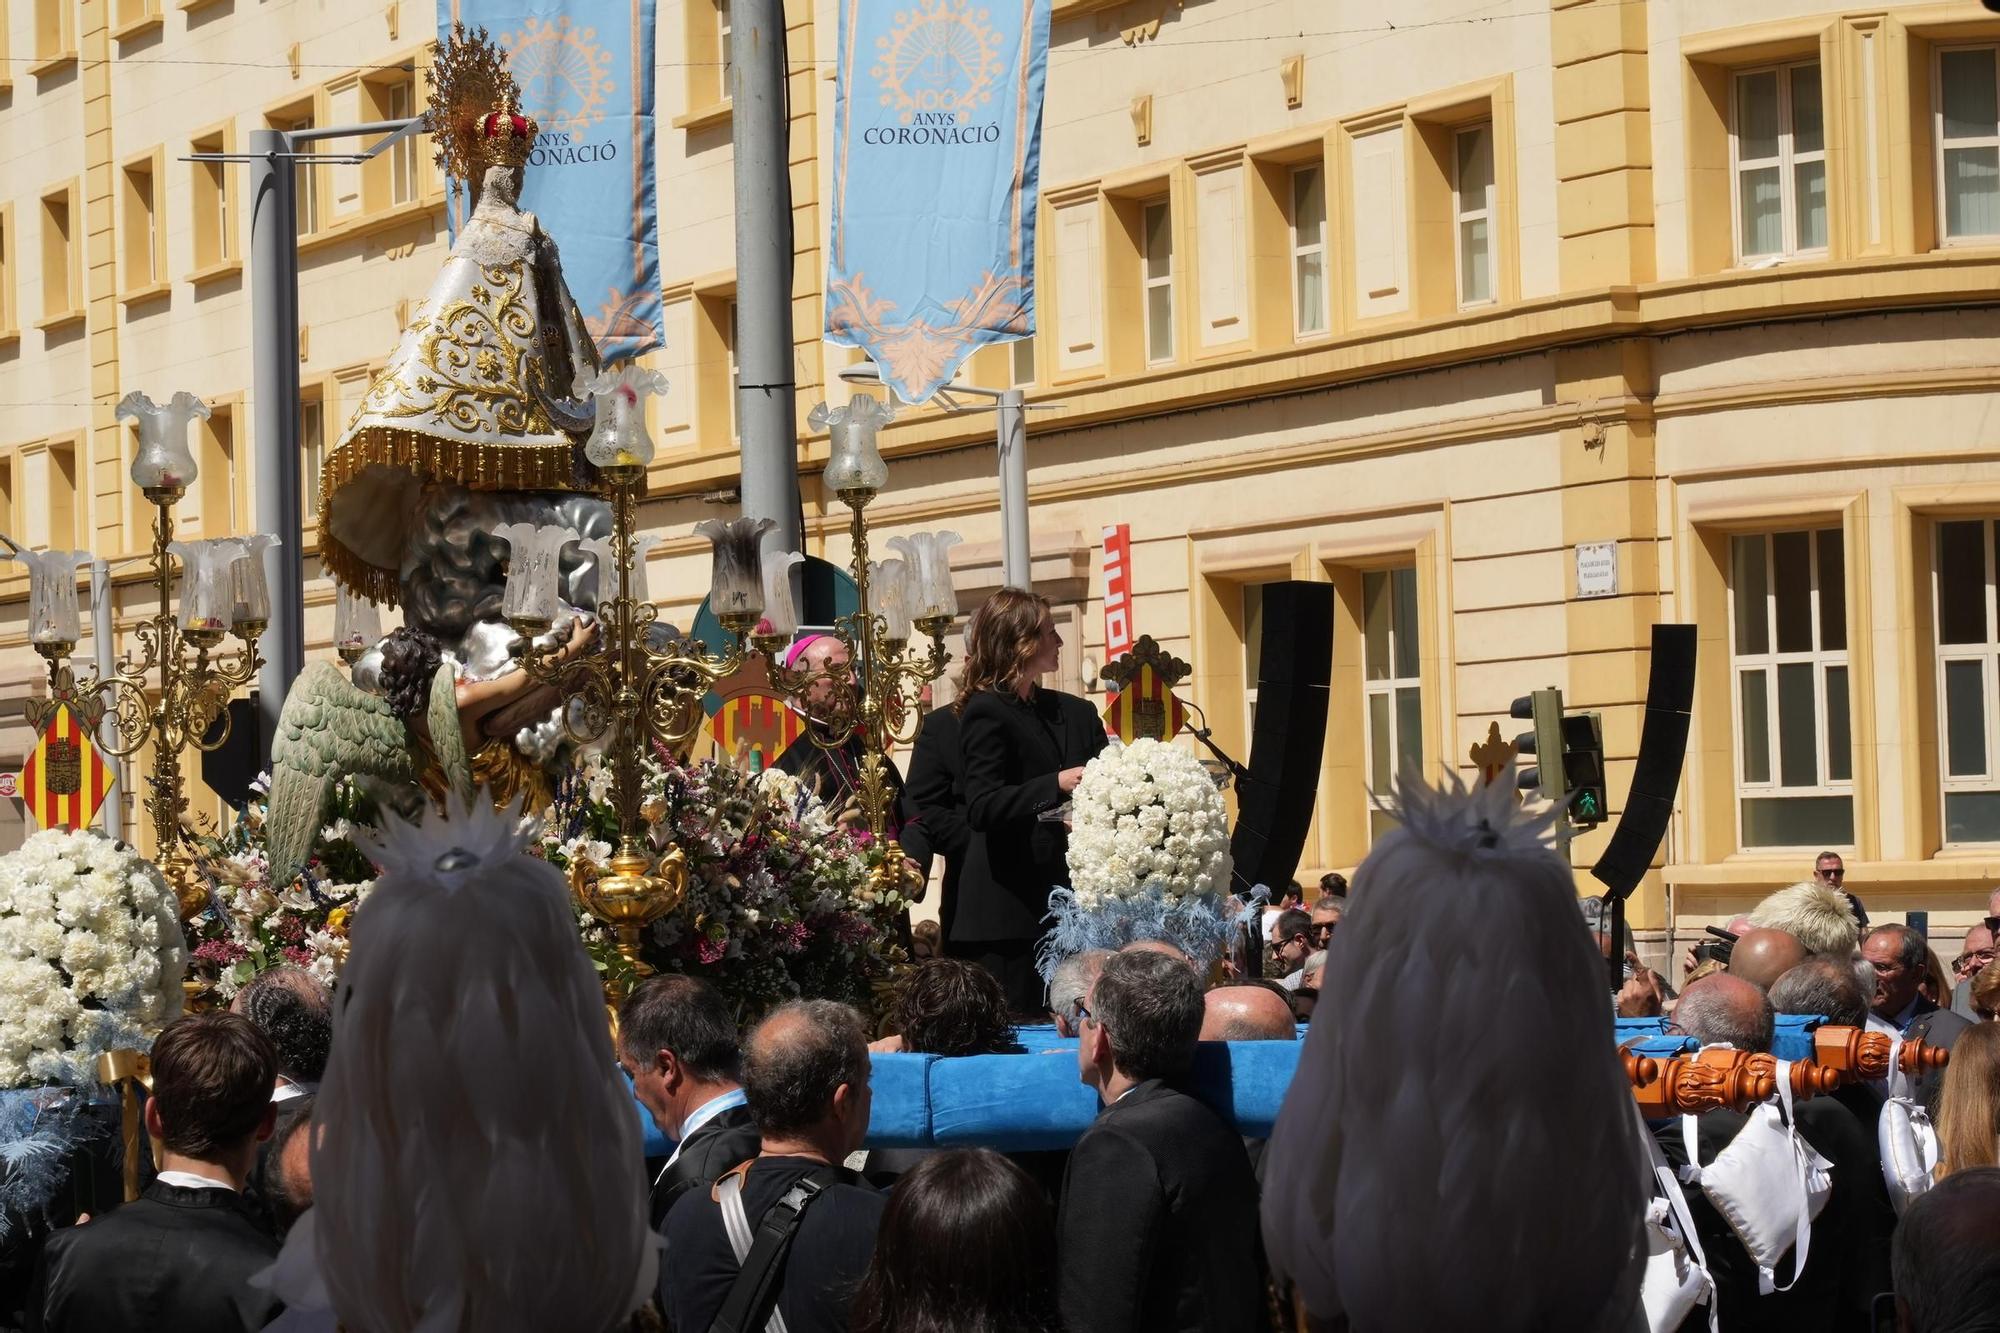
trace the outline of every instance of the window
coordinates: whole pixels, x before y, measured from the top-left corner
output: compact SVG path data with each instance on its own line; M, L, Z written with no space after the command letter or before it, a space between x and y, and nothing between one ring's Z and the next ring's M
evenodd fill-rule
M1454 203L1459 305L1466 306L1489 302L1493 299L1492 234L1495 186L1492 127L1489 122L1460 130L1454 134Z
M313 164L295 162L293 167L295 190L296 234L301 237L312 235L320 229L321 215L319 168ZM295 110L270 116L268 123L272 129L290 132L314 129L314 117L310 110ZM312 154L315 150L314 143L294 143L293 152L301 154Z
M320 495L321 470L324 462L326 445L324 400L320 390L316 386L302 393L299 410L300 475L303 504L302 522L309 525L317 520Z
M237 462L233 424L233 404L211 404L211 416L201 425L198 485L200 489L200 517L203 536L211 538L229 536L246 530L239 504L239 489L236 483Z
M15 506L15 487L14 482L16 462L12 457L0 460L0 522L5 522L8 533L18 531Z
M1263 634L1263 584L1246 584L1242 589L1242 608L1245 712L1244 737L1253 739L1261 675L1261 645Z
M1825 251L1827 244L1826 170L1819 63L1815 62L1737 73L1733 83L1732 134L1739 261Z
M11 336L19 329L15 302L16 270L16 236L12 204L0 205L0 339Z
M1169 202L1163 200L1145 205L1142 212L1143 267L1146 320L1146 351L1149 364L1170 361L1174 355L1173 248L1171 210Z
M1843 535L1838 528L1740 536L1733 539L1730 580L1741 843L1744 848L1852 845L1853 839L1852 766Z
M1328 325L1328 296L1326 278L1326 197L1323 169L1319 163L1293 169L1290 174L1292 269L1296 336L1302 337L1325 332Z
M48 509L47 549L75 549L83 545L78 535L78 474L76 445L71 441L51 442L48 452L48 492L44 499Z
M1011 387L1020 387L1034 385L1036 376L1035 365L1035 337L1031 335L1014 341L1011 345Z
M42 305L44 322L65 319L79 313L75 216L73 187L65 187L41 198Z
M2000 47L1942 49L1937 55L1935 133L1941 234L1946 241L2000 236L2000 80L1996 80L1996 60Z
M154 159L149 156L129 163L123 168L123 274L125 290L129 293L154 287L166 281L164 248Z
M73 0L34 0L33 12L34 28L34 52L37 62L46 62L74 54L76 45L72 9Z
M739 440L738 407L738 305L733 298L728 304L725 347L727 359L727 391L729 432L732 443Z
M733 64L732 0L714 0L716 15L716 26L721 96L726 97L731 96Z
M194 261L197 271L204 271L226 263L236 257L237 243L234 236L235 202L232 196L232 168L228 163L195 161L189 164L193 214ZM223 153L229 151L229 137L223 130L192 140L191 147L194 153Z
M390 202L392 206L414 202L418 194L416 135L405 135L391 146L389 154ZM414 116L414 87L408 79L391 84L386 90L387 119L394 121L405 120Z
M1945 843L2000 843L2000 740L2000 618L1996 617L1995 523L1991 518L1938 523L1933 578L1937 658L1938 726Z
M1386 798L1392 794L1394 781L1405 768L1424 764L1419 630L1416 573L1414 567L1365 572L1362 576L1364 727L1369 796ZM1369 811L1371 838L1385 831L1394 822L1371 803Z

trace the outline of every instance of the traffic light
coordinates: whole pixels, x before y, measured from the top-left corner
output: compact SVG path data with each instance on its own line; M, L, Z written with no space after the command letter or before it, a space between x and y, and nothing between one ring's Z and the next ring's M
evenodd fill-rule
M1539 763L1517 769L1517 783L1522 790L1537 789L1546 800L1560 801L1566 793L1564 770L1565 751L1562 728L1563 704L1561 690L1551 687L1515 699L1510 708L1510 717L1533 721L1533 730L1521 733L1514 742L1519 754L1535 756Z
M1601 717L1596 712L1577 712L1561 717L1562 749L1562 769L1571 797L1567 810L1568 819L1574 826L1593 828L1605 819L1606 801Z

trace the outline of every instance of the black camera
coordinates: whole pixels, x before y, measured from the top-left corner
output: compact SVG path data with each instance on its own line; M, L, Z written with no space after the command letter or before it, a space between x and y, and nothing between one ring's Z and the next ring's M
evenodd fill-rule
M1713 961L1725 967L1729 964L1733 947L1739 937L1728 930L1713 926L1706 926L1705 931L1716 938L1701 942L1694 947L1693 952L1697 965Z

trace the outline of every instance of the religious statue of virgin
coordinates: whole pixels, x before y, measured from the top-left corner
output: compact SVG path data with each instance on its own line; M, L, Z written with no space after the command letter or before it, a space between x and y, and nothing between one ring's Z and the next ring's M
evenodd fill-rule
M557 524L589 539L610 532L610 514L581 445L593 422L595 406L581 385L598 371L598 354L564 279L555 243L519 205L523 174L539 128L524 114L503 53L483 31L457 26L435 53L428 123L440 166L470 207L441 271L323 466L318 517L321 558L327 573L359 597L404 608L404 625L356 661L351 683L329 664L316 664L294 682L274 742L270 819L273 871L284 876L302 864L341 774L359 774L404 793L485 787L502 803L524 790L533 809L549 799L547 767L564 742L559 699L529 679L512 656L515 633L500 612L510 546L496 531L507 523ZM549 647L577 653L593 647L597 563L582 547L572 547L561 569L564 612L549 630ZM456 727L448 701L430 698L449 679L455 692Z

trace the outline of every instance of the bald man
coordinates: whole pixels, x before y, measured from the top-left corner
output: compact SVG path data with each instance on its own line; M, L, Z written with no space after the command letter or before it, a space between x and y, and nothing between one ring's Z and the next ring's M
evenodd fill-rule
M1795 1112L1800 1136L1833 1164L1832 1191L1814 1224L1805 1270L1789 1290L1760 1296L1757 1268L1733 1230L1699 1189L1688 1190L1689 1209L1716 1284L1720 1327L1771 1329L1865 1328L1875 1293L1888 1289L1887 1253L1894 1217L1884 1187L1875 1139L1848 1106L1826 1096L1798 1101ZM1704 1044L1726 1044L1743 1051L1769 1052L1774 1029L1773 1009L1763 990L1731 972L1713 974L1689 984L1673 1017L1680 1030ZM1747 1116L1727 1108L1701 1113L1696 1120L1700 1160L1707 1165L1746 1127ZM1677 1117L1652 1127L1668 1161L1676 1167L1686 1163L1685 1139ZM1778 1264L1777 1281L1781 1287L1792 1280L1792 1259L1788 1255Z
M1760 991L1767 991L1776 980L1811 956L1805 945L1789 933L1773 929L1754 928L1742 934L1731 951L1726 974L1752 984Z
M1118 952L1133 952L1137 951L1158 952L1176 959L1192 969L1199 970L1191 957L1184 951L1167 941L1158 939L1144 939L1129 943L1121 948Z
M1268 985L1253 982L1217 987L1204 995L1204 1016L1200 1032L1202 1041L1294 1041L1297 1033L1292 1009L1283 996Z
M814 742L810 734L802 734L783 751L774 766L797 779L827 805L844 824L865 828L865 815L860 801L863 746L858 729L842 746L830 752ZM805 712L826 708L836 697L835 678L850 660L846 646L834 636L821 634L804 637L787 655L786 664L796 670L822 675L805 692ZM917 811L905 800L903 776L893 760L885 756L887 791L884 834L891 839L901 839L903 825L916 817ZM934 849L920 836L904 848L906 866L916 882L913 900L922 901Z

